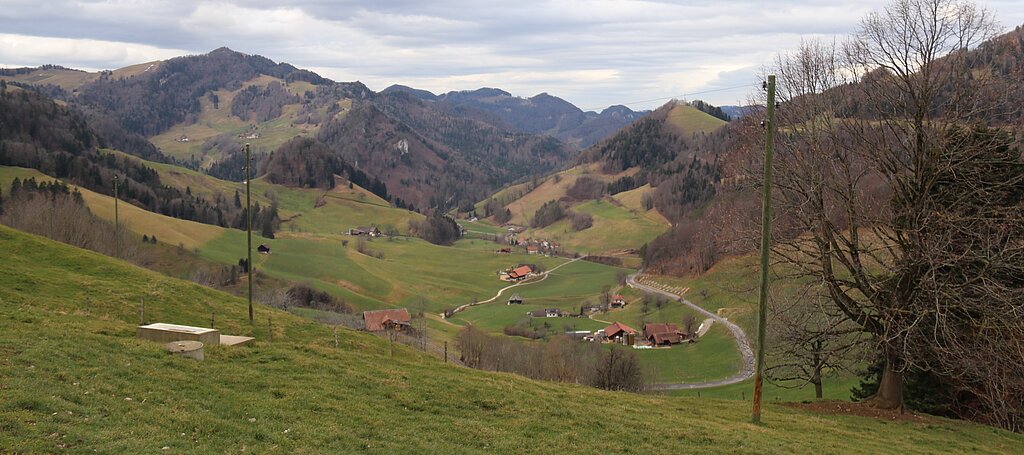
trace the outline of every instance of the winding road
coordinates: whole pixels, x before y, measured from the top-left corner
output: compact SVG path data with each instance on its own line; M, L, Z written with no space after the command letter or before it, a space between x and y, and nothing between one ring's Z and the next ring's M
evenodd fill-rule
M691 307L705 317L721 324L732 333L743 360L743 367L734 375L720 380L701 382L651 384L650 390L683 390L709 388L739 383L753 376L755 368L755 355L746 335L741 328L726 319L699 306L674 293L638 282L635 278L640 274L633 274L626 279L629 287L664 296L680 302Z

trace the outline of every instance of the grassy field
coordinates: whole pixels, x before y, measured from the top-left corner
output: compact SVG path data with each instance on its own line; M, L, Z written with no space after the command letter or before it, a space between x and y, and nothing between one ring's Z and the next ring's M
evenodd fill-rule
M509 284L498 280L497 271L522 263L540 262L552 267L565 259L546 258L521 254L497 255L481 241L479 247L452 248L433 245L416 238L379 239L366 243L369 250L383 255L383 260L360 253L356 249L357 238L339 235L337 239L284 232L273 241L256 236L255 242L271 245L272 255L259 255L254 261L255 267L272 276L307 283L340 296L362 309L411 305L422 296L429 311L438 313L450 306L490 298L501 288ZM245 236L243 231L231 230L200 248L200 256L227 264L237 263L245 251ZM341 239L350 240L347 247L342 245Z
M699 390L683 390L667 392L670 395L679 396L751 401L753 386L753 379L731 385ZM769 402L799 402L815 400L815 393L812 384L802 388L784 388L767 381L763 386L763 400ZM852 376L835 377L823 378L823 398L827 400L835 400L850 401L851 389L859 384L859 378Z
M703 382L726 378L735 374L742 367L742 360L735 346L735 342L727 330L720 326L713 326L707 334L696 343L676 345L668 349L652 349L636 350L641 360L654 374L654 381L661 383ZM639 331L643 327L632 327Z
M1019 453L1024 450L1024 437L987 427L935 418L912 422L820 414L767 403L763 425L749 424L749 405L738 401L606 392L580 386L531 381L513 375L481 372L445 364L399 345L391 358L385 339L341 329L337 348L330 329L283 312L257 307L257 325L247 324L244 300L127 265L108 258L0 227L0 246L5 252L5 272L0 276L0 380L4 398L0 403L0 452L220 453L224 452L371 453L597 453L612 447L627 453L678 453L681 446L696 453L937 453ZM208 347L203 363L167 355L158 344L135 339L134 326L140 321L136 301L146 298L147 320L206 325L212 311L224 333L257 336L257 345L247 348ZM271 343L264 320L273 317L274 337Z

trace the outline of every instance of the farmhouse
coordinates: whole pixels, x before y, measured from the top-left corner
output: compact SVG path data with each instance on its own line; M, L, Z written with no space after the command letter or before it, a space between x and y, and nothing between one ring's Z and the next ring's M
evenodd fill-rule
M509 254L512 252L510 248L501 248L497 250L495 250L496 255L497 254Z
M366 331L376 332L391 329L401 331L407 329L410 325L410 316L406 309L402 308L400 309L376 310L363 312L363 318Z
M616 294L613 298L610 304L610 308L620 308L625 307L627 303L623 296Z
M536 246L528 246L526 249L528 254L536 254L540 251L538 247Z
M522 265L508 272L508 281L519 281L524 279L533 274L533 270L531 266L527 265Z
M523 299L518 294L514 294L516 295L511 296L508 301L508 305L521 304L523 303Z
M561 317L562 313L560 309L556 308L546 308L548 309L535 310L527 313L530 317L538 318L547 317L545 318Z
M603 329L605 337L610 341L614 341L622 339L624 337L627 339L633 337L637 334L636 330L626 325L619 322L616 322Z
M687 337L679 331L675 324L667 323L649 323L644 325L644 337L650 343L655 346L678 344L687 341Z
M268 245L264 244L260 244L257 249L258 253L265 254L269 254L271 253L271 249Z
M349 229L349 235L355 236L359 236L364 235L371 237L378 237L381 235L381 231L375 226L369 227L357 227Z

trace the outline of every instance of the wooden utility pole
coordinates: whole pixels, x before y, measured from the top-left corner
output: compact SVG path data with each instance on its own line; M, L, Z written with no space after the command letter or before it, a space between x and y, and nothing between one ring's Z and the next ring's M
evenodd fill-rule
M774 123L776 79L775 75L769 75L766 85L767 95L767 117L765 125L766 137L764 164L764 173L760 269L761 269L759 298L757 336L756 369L754 380L752 423L760 423L761 419L762 399L762 389L764 366L766 329L769 255L771 228L771 188L775 122Z
M250 151L250 144L246 143L245 148L246 162L245 166L246 178L246 210L247 242L247 256L248 288L248 312L250 324L254 324L254 318L252 298L253 278L252 245L252 240L251 235L252 229L252 220L250 192L250 182L251 178L250 167L251 158Z
M113 178L113 186L115 213L115 231L114 235L115 239L115 257L120 259L120 245L119 230L118 191L119 187L118 183L118 177L116 174Z

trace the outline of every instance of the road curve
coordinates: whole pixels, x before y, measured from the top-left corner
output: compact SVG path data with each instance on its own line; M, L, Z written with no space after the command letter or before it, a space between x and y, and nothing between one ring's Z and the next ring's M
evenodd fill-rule
M727 378L713 381L686 383L651 384L649 388L653 390L683 390L709 388L739 383L753 376L755 368L755 359L753 351L746 335L741 328L724 318L702 308L679 295L660 289L646 285L636 281L637 273L627 277L627 283L629 287L664 296L680 302L691 307L706 317L720 323L730 331L736 341L738 349L743 359L743 367L735 374Z

